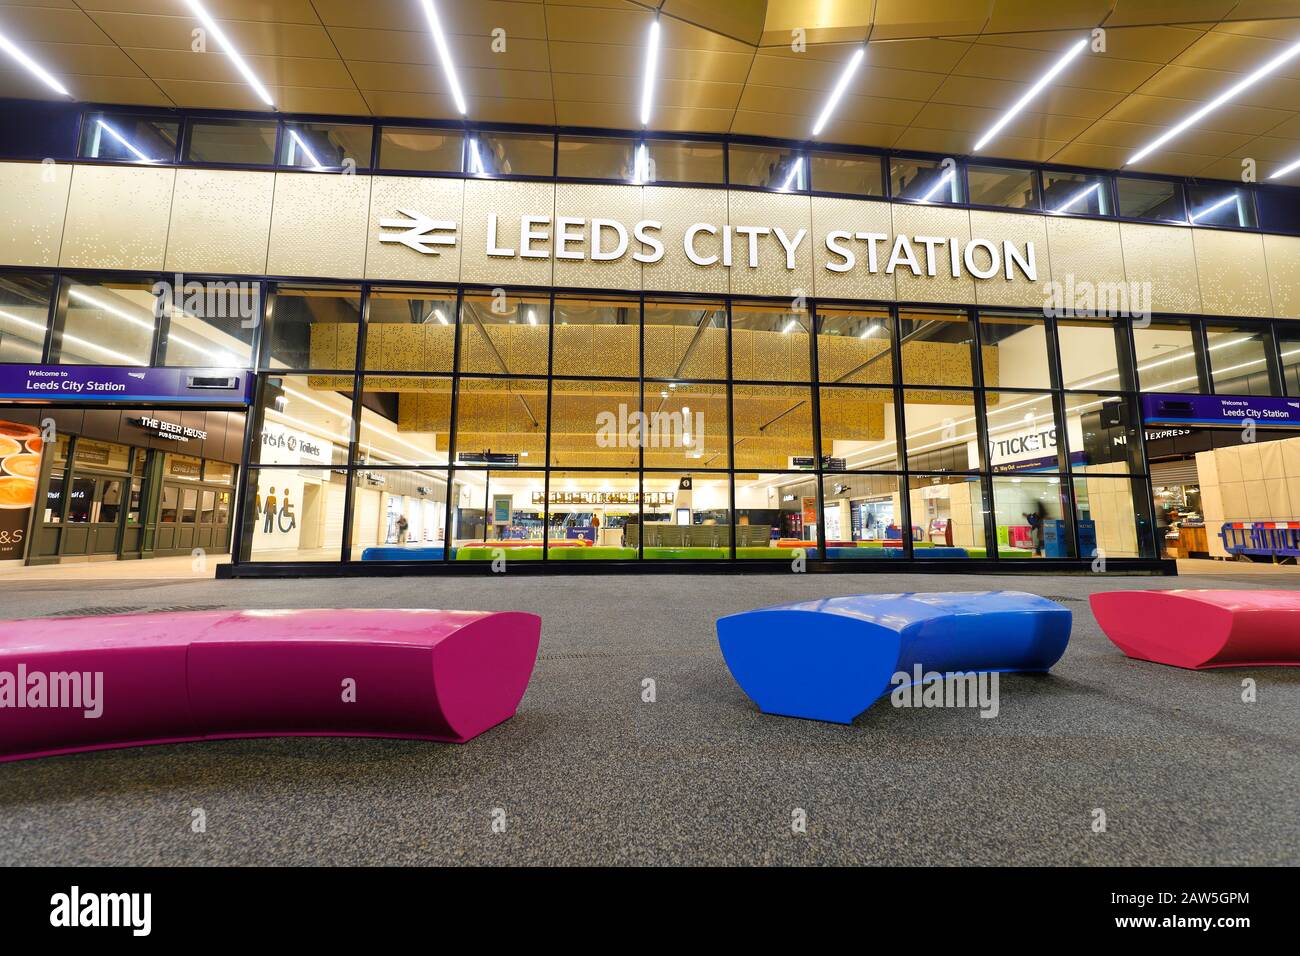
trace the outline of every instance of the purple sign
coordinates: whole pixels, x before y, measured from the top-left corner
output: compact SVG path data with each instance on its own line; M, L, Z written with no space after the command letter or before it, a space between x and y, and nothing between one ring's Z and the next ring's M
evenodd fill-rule
M1260 427L1300 427L1300 399L1252 396L1187 395L1183 394L1146 394L1141 397L1144 424L1195 424L1207 426L1240 426L1243 421L1251 420Z
M247 405L251 390L252 373L244 369L181 368L142 368L60 365L54 366L0 365L0 399L16 399L47 402L131 402Z

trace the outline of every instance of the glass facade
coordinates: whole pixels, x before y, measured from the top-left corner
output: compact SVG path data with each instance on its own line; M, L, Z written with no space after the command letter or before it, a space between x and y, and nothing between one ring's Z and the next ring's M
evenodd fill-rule
M258 517L244 520L238 555L243 562L370 561L380 547L402 546L404 559L442 564L496 560L625 562L805 560L830 562L981 558L1015 560L1155 557L1126 328L1107 321L1053 320L1011 310L933 308L922 311L877 304L813 303L800 312L785 302L724 297L478 291L468 287L353 288L281 288L272 292L255 411L244 514L265 515L268 496L295 509L295 540Z

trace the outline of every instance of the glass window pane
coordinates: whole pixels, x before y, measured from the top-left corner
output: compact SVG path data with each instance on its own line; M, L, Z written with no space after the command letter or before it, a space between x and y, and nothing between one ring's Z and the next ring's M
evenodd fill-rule
M419 371L442 372L451 371L454 362L456 302L455 292L451 290L425 289L372 289L368 302L366 344L364 368L369 371Z
M79 156L122 162L174 162L179 130L178 121L140 116L118 115L102 113L90 113L83 117Z
M545 508L542 503L545 487L545 477L541 471L489 470L469 470L457 469L457 479L453 536L457 561L491 561L504 552L507 561L541 560Z
M895 381L891 343L892 321L888 309L860 309L820 307L818 311L818 371L821 382L832 384L890 384Z
M1136 366L1141 390L1147 392L1197 393L1201 391L1197 374L1193 333L1189 324L1171 323L1153 323L1149 326L1133 329Z
M569 561L636 560L640 526L638 518L640 484L636 472L570 472L556 471L550 473L550 500L548 510L549 559ZM535 493L530 504L540 509L542 495Z
M808 158L811 166L812 187L815 191L862 196L883 196L882 160L880 156L860 154L813 151Z
M636 378L639 374L640 303L635 299L570 297L560 296L555 300L555 323L553 349L553 374Z
M625 530L625 539L632 548L639 542L646 560L729 560L732 539L730 478L725 474L648 472L643 477L644 501L640 525L630 520ZM771 534L766 526L752 526L747 514L739 518L745 529L736 540L737 546L766 547ZM741 476L737 476L738 495Z
M898 555L902 545L901 522L901 477L881 475L834 475L823 478L823 520L827 560L885 558Z
M972 165L967 170L969 202L978 205L1023 209L1038 209L1037 184L1037 175L1035 170L1012 167Z
M351 555L353 561L375 560L377 556L366 549L382 547L410 548L409 560L441 561L446 518L447 472L439 469L376 469L357 473L354 477Z
M159 305L167 316L160 345L160 364L167 366L187 366L233 368L252 368L252 347L261 309L260 283L233 281L191 282L177 288L166 282L158 284L163 291Z
M230 463L209 460L204 463L203 476L205 481L230 484L234 482L236 466Z
M936 160L895 157L890 159L891 194L894 198L941 204L962 202L962 190L961 177L956 174L954 169L946 167Z
M1243 187L1217 183L1203 186L1194 185L1188 186L1188 198L1191 222L1196 225L1251 228L1255 226L1254 206L1251 194Z
M50 277L17 273L0 278L0 363L40 364L42 358L52 284Z
M642 182L721 184L725 182L724 156L724 144L704 141L647 139L644 144L646 152L641 178Z
M1300 331L1287 331L1279 328L1278 335L1283 376L1286 394L1292 396L1300 395Z
M971 345L974 335L972 324L965 313L901 311L899 318L903 381L910 384L974 385L971 363Z
M794 148L731 144L728 149L728 166L731 185L760 187L785 191L796 191L807 189L807 167L799 150Z
M163 523L176 523L178 519L178 512L180 496L180 490L178 486L170 484L164 484L161 491L160 500L159 521ZM71 513L68 520L73 520Z
M216 512L215 500L216 496L214 490L203 489L200 498L200 504L199 519L200 523L210 524L215 520Z
M273 165L278 123L272 121L205 120L191 122L188 132L185 154L186 162L252 165Z
M989 467L994 473L1018 474L1043 471L1059 472L1058 443L1060 434L1050 395L988 391L985 396Z
M341 556L343 520L346 496L346 475L329 468L253 468L244 490L245 499L240 558L245 561L272 562L337 561Z
M463 299L460 326L460 371L494 375L505 374L546 374L548 367L548 334L550 318L550 299L546 296L494 296L490 294L466 294Z
M67 519L68 523L87 523L91 521L97 482L93 478L83 477L74 477L70 494ZM173 503L173 513L175 507Z
M472 175L495 176L542 176L549 177L554 175L554 138L548 134L481 132L470 137L467 144L466 171Z
M819 515L817 508L817 487L815 476L798 473L760 472L738 472L735 477L737 528L736 542L738 559L766 558L790 562L801 547L808 557L816 557L815 548Z
M1074 558L1064 518L1063 486L1060 477L1048 477L996 477L992 478L998 551L1000 557L1037 557Z
M893 470L898 469L894 395L893 389L841 387L832 388L822 387L819 393L823 468L827 470Z
M681 379L725 379L727 366L726 312L722 303L710 300L646 300L645 305L644 357L646 377Z
M637 398L638 388L636 382L582 381L555 380L552 384L551 411L551 466L634 468L638 466L641 444L657 446L661 443L684 448L696 438L692 431L693 415L683 416L662 414L645 423L641 421Z
M267 367L274 369L300 369L307 368L351 370L355 367L361 292L357 288L324 286L281 286L275 291L269 318Z
M353 386L351 376L269 375L260 391L260 404L255 408L253 419L256 431L250 461L263 464L292 465L341 465L346 463L351 430Z
M1158 221L1184 222L1186 217L1181 188L1177 183L1165 181L1123 177L1118 177L1116 181L1118 195L1119 215L1124 218Z
M136 478L131 481L128 505L127 520L128 524L133 525L139 525L142 500L142 483L141 479Z
M629 181L635 178L636 171L634 165L636 142L629 138L560 136L558 145L557 162L557 175L561 177Z
M1060 319L1057 324L1057 333L1063 384L1066 389L1100 388L1107 389L1130 389L1128 369L1122 367L1119 357L1117 335L1122 329L1122 324L1103 321Z
M1293 186L1279 186L1259 184L1255 192L1260 226L1265 232L1300 233L1300 189ZM1298 180L1293 172L1287 179L1293 183Z
M732 376L738 380L807 382L810 378L809 333L812 317L809 312L794 312L784 306L737 302L732 307Z
M905 390L904 395L905 435L909 470L941 472L979 470L979 460L974 392Z
M1142 481L1119 478L1089 476L1075 478L1073 483L1076 508L1080 557L1087 559L1103 554L1109 557L1155 557L1151 540L1151 510Z
M187 524L191 524L195 523L197 510L198 496L198 489L191 487L182 488L181 501L181 521Z
M168 453L164 457L164 464L163 471L166 476L195 481L200 480L202 469L201 459L190 456Z
M363 380L362 406L357 454L359 464L447 465L452 390L450 379L426 376L366 376Z
M547 421L547 382L541 379L461 379L459 383L455 442L456 460L458 464L544 465Z
M81 438L77 441L75 461L78 466L89 466L93 468L101 468L117 471L127 471L129 463L131 448L126 445Z
M312 169L349 167L354 169L370 167L373 128L368 125L347 125L316 123L286 123L280 146L280 165Z
M405 127L383 127L380 137L379 166L384 169L455 173L462 171L463 134L459 131Z
M1051 387L1045 324L1042 318L1012 315L982 313L980 317L981 355L985 387L1047 388Z
M147 282L76 280L69 278L64 280L67 288L65 306L56 316L50 359L51 363L74 364L146 366L150 364L158 302L153 292L153 284Z
M645 383L642 406L645 416L644 435L641 439L644 465L650 467L726 468L729 464L727 450L727 395L725 386L675 383Z
M944 475L915 475L908 478L914 557L925 560L940 559L985 558L987 554L984 518L983 489L979 478Z
M1064 398L1070 453L1070 468L1078 472L1120 474L1139 473L1143 471L1138 431L1140 423L1133 399L1119 396L1070 393Z
M811 390L804 386L733 386L734 445L735 468L756 470L786 470L799 467L796 458L811 458L814 454L812 424Z
M1207 324L1205 329L1209 361L1215 394L1253 395L1265 396L1274 394L1269 375L1267 353L1272 347L1267 328Z
M1081 215L1112 215L1108 179L1105 175L1043 170L1043 208L1051 213Z

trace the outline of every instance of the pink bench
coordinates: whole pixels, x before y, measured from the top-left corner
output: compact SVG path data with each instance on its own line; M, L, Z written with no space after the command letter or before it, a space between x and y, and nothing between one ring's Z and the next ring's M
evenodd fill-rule
M1300 591L1268 590L1176 590L1168 591L1119 591L1091 595L1092 610L1106 636L1131 658L1195 669L1256 665L1300 665Z
M539 647L540 618L528 613L422 610L330 610L186 612L0 622L0 761L87 750L203 739L292 735L367 736L465 742L514 715L526 688Z

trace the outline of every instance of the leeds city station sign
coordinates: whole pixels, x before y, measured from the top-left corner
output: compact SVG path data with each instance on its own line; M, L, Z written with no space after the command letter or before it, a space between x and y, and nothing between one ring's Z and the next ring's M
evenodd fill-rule
M517 230L504 224L497 213L486 214L485 247L480 251L491 259L543 259L616 262L627 257L647 265L679 253L696 266L759 269L762 246L781 250L786 270L795 271L798 252L810 239L806 228L789 231L779 226L694 223L682 231L679 249L667 243L660 220L640 220L630 225L615 219L532 215L520 217ZM1032 282L1038 279L1034 243L928 235L907 235L843 229L826 232L824 241L827 257L823 268L836 274L859 270L890 275L905 269L915 275L1015 279L1017 274ZM400 208L397 216L380 219L378 241L403 245L422 255L435 255L458 243L458 224L455 220L435 219L417 210Z

